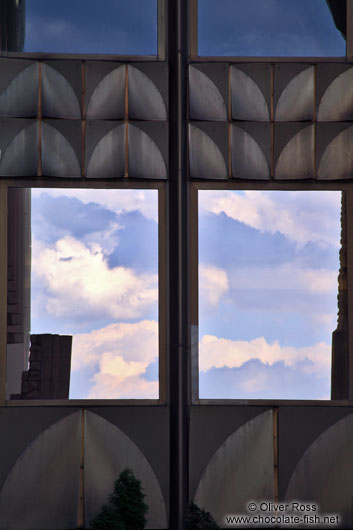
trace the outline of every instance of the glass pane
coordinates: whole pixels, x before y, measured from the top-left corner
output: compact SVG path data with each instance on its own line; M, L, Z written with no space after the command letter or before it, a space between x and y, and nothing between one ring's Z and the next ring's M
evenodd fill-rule
M159 399L158 372L158 190L91 190L33 189L31 205L32 254L31 265L31 317L30 332L42 341L45 334L72 335L70 398L148 398ZM36 367L36 358L32 358L29 367L41 371L41 378L47 378L43 365ZM55 368L56 358L53 353L52 362L55 380L58 372ZM41 352L47 356L47 352L44 345ZM15 358L8 355L8 363Z
M330 399L331 353L332 333L337 325L337 305L340 235L340 192L232 191L199 191L199 238L199 366L200 398L283 399Z
M199 48L199 55L204 56L345 56L345 40L336 27L326 0L199 0L198 30Z
M129 0L129 2L112 0L97 1L75 0L26 0L26 17L24 51L29 52L113 54L132 54L157 55L157 0Z

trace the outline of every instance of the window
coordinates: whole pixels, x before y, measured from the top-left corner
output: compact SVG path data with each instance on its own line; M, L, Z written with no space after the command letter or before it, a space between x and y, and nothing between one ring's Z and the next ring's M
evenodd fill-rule
M21 393L21 374L28 361L28 340L29 326L32 339L29 373L24 374L22 384L22 396L12 396L23 399L63 398L62 390L51 389L43 396L35 383L36 378L70 378L70 399L159 399L159 349L158 216L158 189L131 189L109 190L40 188L32 189L31 212L31 273L30 290L30 312L19 317L16 312L20 290L16 282L15 271L9 268L8 383L8 396ZM66 374L57 370L55 376L51 372L52 368L43 366L46 349L55 347L55 334L72 337L71 366ZM23 236L28 245L29 230L23 226ZM54 353L51 362L59 364ZM64 365L68 360L61 357L59 362ZM30 252L23 251L25 262ZM51 383L41 380L42 387ZM61 343L59 347L65 350L66 346ZM37 362L42 354L41 365Z
M263 0L198 0L198 44L200 56L345 56L345 42L344 38L336 27L326 0Z
M332 332L337 328L337 303L340 238L341 193L336 191L255 191L201 190L199 196L199 398L276 399L330 399L331 375L331 354Z

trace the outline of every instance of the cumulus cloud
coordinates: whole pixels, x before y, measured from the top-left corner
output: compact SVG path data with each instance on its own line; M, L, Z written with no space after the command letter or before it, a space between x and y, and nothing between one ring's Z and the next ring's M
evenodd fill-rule
M200 342L199 366L201 371L207 371L213 368L229 367L228 368L240 367L245 363L252 359L257 359L265 364L272 365L277 362L283 362L285 366L292 367L302 362L308 362L304 372L314 374L321 376L329 373L331 362L331 346L323 342L304 347L282 346L277 342L272 343L268 343L264 337L259 337L249 341L239 341L223 338L219 338L213 335L204 335Z
M72 319L96 318L127 319L141 318L146 311L156 310L158 298L158 278L156 274L138 274L131 269L121 266L110 269L107 265L102 247L97 243L93 243L89 246L73 237L67 236L57 241L52 247L45 247L39 242L34 241L33 248L32 267L35 286L39 289L40 294L37 294L36 306L46 310L47 314L62 317L68 316Z
M158 322L145 320L135 323L115 323L88 333L74 335L73 341L71 371L76 373L76 377L87 372L87 367L94 368L94 373L87 381L87 395L78 397L105 399L130 398L145 398L158 399L158 381L145 379L144 375L146 370L158 357ZM70 395L75 393L75 389L70 389Z
M217 214L224 212L228 217L246 224L261 231L280 232L300 246L302 246L311 241L329 244L338 247L340 238L340 204L341 196L340 192L328 191L322 192L300 191L291 192L275 191L258 191L248 190L240 193L233 191L220 191L199 191L199 197L200 213L207 211Z
M221 299L227 292L229 288L228 276L226 270L211 266L205 266L201 264L199 270L200 305L202 305L204 311L218 305Z

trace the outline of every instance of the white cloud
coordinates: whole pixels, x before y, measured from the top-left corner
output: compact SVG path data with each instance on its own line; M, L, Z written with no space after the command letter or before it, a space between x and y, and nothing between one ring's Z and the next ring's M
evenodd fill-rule
M229 288L228 276L225 270L215 267L209 266L205 266L201 264L199 270L200 303L204 309L215 307L219 304L221 298L225 295Z
M56 242L53 247L46 248L39 242L33 240L32 247L33 251L32 266L35 284L42 287L42 291L36 302L37 307L42 305L49 315L58 317L67 316L73 317L91 314L117 319L142 318L145 311L157 306L158 296L158 279L156 274L137 274L131 269L124 267L109 268L104 258L102 247L97 243L88 246L72 237L66 236Z
M49 194L52 197L73 197L78 199L85 204L93 202L119 213L123 211L140 211L146 218L158 221L158 190L124 190L106 189L102 190L96 189L65 189L55 188L41 189L32 188L32 197L38 197L43 193Z
M142 377L148 365L154 362L158 355L158 322L145 320L135 323L115 323L89 333L74 335L73 342L71 370L79 374L81 369L88 367L96 367L96 372L87 383L87 387L92 385L87 395L81 397L106 399L129 398L145 398L158 399L158 381L150 381Z
M233 191L199 191L199 199L200 211L209 211L216 214L223 212L229 217L249 225L262 231L280 232L301 246L310 241L321 242L339 247L340 233L340 192L327 191L323 192L301 191L286 192L272 191L258 191L248 190L241 194Z
M257 267L237 268L233 271L229 271L230 284L232 288L250 289L287 290L297 289L306 291L306 293L332 292L335 304L337 293L337 271L324 269L315 269L303 268L298 264L294 262L272 267Z
M279 361L283 361L285 365L293 367L299 362L308 360L312 362L305 370L318 375L326 375L330 369L331 361L331 345L321 342L310 346L304 347L282 346L277 342L271 344L266 341L264 337L260 337L249 341L236 341L218 337L211 335L204 335L201 340L199 345L200 349L199 362L201 371L206 371L215 368L229 367L230 368L239 367L251 359L258 359L263 363L271 365Z

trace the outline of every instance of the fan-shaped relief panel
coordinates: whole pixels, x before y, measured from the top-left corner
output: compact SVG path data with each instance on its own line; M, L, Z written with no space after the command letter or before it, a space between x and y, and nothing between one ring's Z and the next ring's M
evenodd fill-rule
M65 177L81 177L81 172L80 163L74 149L67 138L58 130L44 121L42 124L42 171L44 176Z
M241 70L233 66L231 69L231 92L232 114L232 118L237 120L260 121L268 121L270 117L267 102L262 92L253 79Z
M19 131L12 139L6 147L3 153L0 150L0 176L34 176L37 174L38 164L38 122L31 122L30 124Z
M79 498L81 423L81 412L75 412L49 427L30 443L17 460L6 479L0 492L0 528L8 530L40 530L73 529L77 528L77 518Z
M138 178L159 179L167 179L167 170L165 161L159 148L151 137L139 128L129 123L128 128L128 153L129 151L128 172L130 177Z
M121 119L124 117L125 101L125 73L126 67L122 65L108 73L98 84L90 98L87 107L87 118L100 119Z
M142 120L167 120L167 112L165 103L161 94L154 82L145 73L130 64L128 67L128 95L129 117L131 119Z
M199 506L211 512L220 526L225 526L224 517L229 514L246 513L249 501L263 499L272 500L274 496L273 425L273 415L271 409L257 416L243 425L227 438L213 455L204 471L196 491L194 502Z
M232 126L231 147L232 145L232 176L236 178L257 179L266 179L270 178L270 171L268 163L264 154L260 146L249 133L237 126Z
M227 166L221 151L215 142L203 131L193 125L189 124L189 154L190 174L192 178L203 179L227 179L228 175Z
M349 69L337 76L334 80L328 87L324 93L319 104L317 115L317 121L344 121L353 119L353 68L349 68Z
M81 110L79 102L73 88L63 75L48 64L42 63L42 114L46 117L77 118L81 118Z
M189 91L190 118L195 120L218 121L227 121L227 110L222 96L219 90L213 81L209 77L199 70L191 65L189 68Z
M276 108L275 116L275 120L280 121L299 121L310 120L313 118L314 102L314 67L312 66L302 71L298 74L289 82L280 95Z
M353 414L350 414L337 422L322 433L308 448L298 463L291 477L285 496L285 500L299 499L303 502L317 503L320 508L320 514L338 514L340 518L340 528L353 528L353 476L351 471L353 467L353 453L352 449L353 431Z
M85 497L85 519L87 524L100 509L102 504L106 503L107 497L113 490L114 482L125 468L132 469L137 479L141 480L143 489L146 496L145 501L149 508L147 515L147 528L160 529L168 527L166 508L160 485L152 468L144 455L129 437L117 427L103 418L91 412L85 411L85 481L84 485Z
M318 173L318 179L330 180L352 178L353 174L353 127L349 127L338 134L329 144L326 148L319 164Z
M124 124L120 124L105 135L97 144L87 164L87 177L96 178L120 178L124 176L125 172L125 159L126 127Z
M314 148L314 128L312 125L302 129L293 136L284 147L278 158L275 170L275 179L302 179L313 178L314 174L314 158L313 154Z
M38 63L33 63L26 67L12 80L4 91L0 95L0 115L6 117L34 117L37 115L38 105Z

